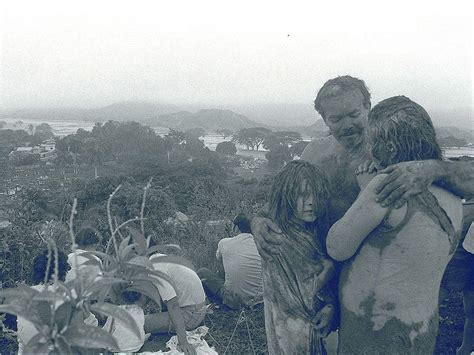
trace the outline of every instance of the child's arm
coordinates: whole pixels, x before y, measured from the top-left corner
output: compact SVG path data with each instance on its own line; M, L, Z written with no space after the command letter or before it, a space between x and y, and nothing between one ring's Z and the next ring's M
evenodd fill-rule
M192 355L196 354L196 350L188 343L185 329L185 325L183 317L176 296L166 302L171 322L173 323L175 331L176 331L180 348L187 355Z
M381 223L389 208L380 206L376 201L375 189L378 185L385 175L377 175L370 181L365 189L360 193L358 198L342 218L333 225L329 231L326 243L328 254L334 259L340 261L346 260L353 256L368 234Z

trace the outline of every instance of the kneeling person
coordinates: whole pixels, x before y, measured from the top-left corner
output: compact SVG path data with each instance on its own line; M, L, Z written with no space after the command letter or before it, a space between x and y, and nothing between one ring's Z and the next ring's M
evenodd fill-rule
M145 316L145 333L165 333L174 332L177 334L180 347L185 354L195 354L194 348L188 343L185 330L192 330L198 327L203 321L205 317L207 309L204 290L201 282L195 271L188 265L178 263L181 258L176 258L172 256L167 256L163 254L155 254L150 257L154 269L163 273L168 277L172 284L163 280L156 284L161 297L169 311L151 314Z

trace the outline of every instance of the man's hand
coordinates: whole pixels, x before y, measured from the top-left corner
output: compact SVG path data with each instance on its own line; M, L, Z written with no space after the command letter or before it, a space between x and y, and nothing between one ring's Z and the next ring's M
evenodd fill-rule
M259 252L263 259L268 260L272 260L272 255L281 253L278 246L281 243L280 236L282 232L278 226L273 222L270 219L258 217L254 217L251 222L251 228L257 248Z
M356 175L358 175L366 173L371 174L376 172L376 167L372 160L365 160L364 163L360 164L356 171L355 170Z
M322 309L318 311L312 321L313 326L317 332L321 337L326 337L329 333L334 317L335 311L334 306L330 304L326 304Z
M409 198L425 190L432 184L436 177L437 166L435 160L426 160L424 161L413 161L400 163L390 166L378 173L383 174L389 174L385 178L375 190L377 197L376 201L380 203L382 207L387 207L392 206L398 209L405 204Z
M196 355L197 353L194 347L186 341L179 341L178 348L180 350L186 355Z

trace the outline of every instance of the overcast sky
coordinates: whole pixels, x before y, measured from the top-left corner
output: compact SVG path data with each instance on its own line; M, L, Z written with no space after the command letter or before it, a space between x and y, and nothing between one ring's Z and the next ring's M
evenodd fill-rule
M42 1L10 1L1 10L0 26L1 84L0 108L66 106L99 107L123 100L140 100L173 103L201 103L217 105L264 103L307 103L313 100L318 88L330 77L348 74L364 79L372 92L374 103L391 95L404 94L429 108L473 108L473 13L466 2L449 1L449 6L434 3L399 0L388 2L372 1L329 1L325 4L315 5L315 1L231 1L73 1Z

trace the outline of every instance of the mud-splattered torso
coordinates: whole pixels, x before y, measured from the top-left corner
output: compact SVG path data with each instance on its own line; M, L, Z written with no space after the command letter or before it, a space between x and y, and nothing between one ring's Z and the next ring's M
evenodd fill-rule
M306 147L301 158L323 169L330 179L331 199L331 220L335 221L341 218L350 207L356 199L360 191L355 174L356 169L370 157L364 149L358 150L351 152L346 149L332 136L314 140Z
M355 256L344 265L341 275L339 288L341 307L341 324L339 350L339 354L431 354L434 347L438 325L438 295L441 279L451 255L452 244L444 230L414 202L410 200L405 218L397 227L391 228L383 223L368 236ZM440 204L448 207L446 211L457 233L460 229L462 215L460 199L440 189L436 189L435 195Z

